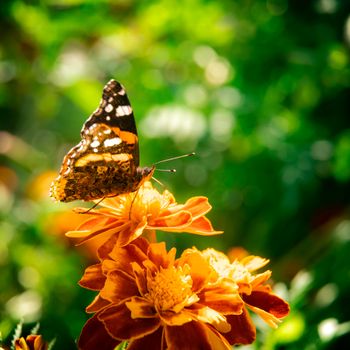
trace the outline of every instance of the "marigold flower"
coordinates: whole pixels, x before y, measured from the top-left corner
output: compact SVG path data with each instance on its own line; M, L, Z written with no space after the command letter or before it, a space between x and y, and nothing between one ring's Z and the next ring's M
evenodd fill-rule
M144 233L151 237L155 230L160 230L170 232L185 232L202 235L212 235L222 233L221 231L215 231L210 222L205 216L210 210L211 206L206 197L195 197L191 198L184 204L177 204L174 197L170 192L166 190L162 193L153 188L151 182L147 182L137 191L132 193L124 194L111 198L104 199L100 204L102 208L89 211L89 218L84 222L75 230L65 233L69 237L78 239L78 244L83 243L92 238L103 235L105 238L105 243L100 247L99 252L100 257L104 257L113 249L114 245L125 246ZM77 210L82 212L82 208Z
M47 342L43 340L41 335L29 335L25 338L23 337L16 339L14 344L15 346L15 350L47 350L48 348L48 344Z
M256 339L256 329L248 313L248 309L256 313L271 327L276 328L281 319L289 314L289 304L273 293L270 285L264 283L270 278L271 274L270 270L258 274L254 274L255 271L265 266L270 260L255 256L247 256L240 260L237 259L231 262L226 255L210 248L203 251L202 256L205 257L213 268L216 274L215 278L228 278L233 280L238 286L240 295L244 302L243 314L237 315L231 315L226 317L232 328L228 339L231 344L250 344Z
M148 243L144 238L138 238L127 246L114 248L107 258L100 263L87 268L79 285L100 292L86 311L96 313L84 326L78 344L80 350L110 350L123 341L129 341L127 350L156 349L195 349L230 350L229 335L233 330L227 321L230 316L242 314L243 303L238 293L237 284L231 279L224 278L216 279L213 269L199 251L186 251L180 258L175 259L175 247L167 252L164 243Z

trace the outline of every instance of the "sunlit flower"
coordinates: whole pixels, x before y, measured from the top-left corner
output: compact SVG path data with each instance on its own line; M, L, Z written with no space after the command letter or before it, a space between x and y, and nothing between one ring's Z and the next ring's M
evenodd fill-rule
M91 305L87 306L87 312L96 313L84 326L78 344L80 350L110 350L123 341L129 341L127 350L158 349L171 349L175 350L186 349L231 350L228 340L233 327L227 322L228 318L242 313L243 303L238 293L238 287L232 279L226 278L216 279L214 270L200 252L195 250L187 251L175 260L175 247L167 253L164 242L149 244L144 238L138 238L128 245L123 247L115 246L108 258L97 264L87 268L79 285L100 292Z
M151 241L155 230L160 230L170 232L185 232L202 235L212 235L222 233L214 230L210 222L205 216L210 210L211 206L206 197L195 197L191 198L184 204L177 204L172 194L166 190L162 193L153 188L150 182L147 182L136 192L120 195L116 197L104 199L100 204L102 208L89 211L89 218L84 222L74 231L67 232L67 236L78 240L78 245L99 235L105 236L105 243L99 248L99 256L104 257L113 249L114 245L125 246L144 233ZM78 211L86 211L86 209L78 209Z
M232 327L229 340L231 344L250 344L255 340L256 334L256 329L249 315L248 310L255 312L258 315L268 324L275 329L282 318L289 314L289 304L273 293L270 285L265 283L271 277L271 271L268 270L262 273L254 274L255 271L265 266L269 260L256 256L247 256L240 260L237 259L231 262L226 255L211 248L205 250L202 254L214 269L217 275L214 278L228 278L233 280L238 286L240 295L244 302L244 306L243 313L239 315L231 315L226 318Z
M41 335L29 335L25 338L23 337L16 339L14 344L15 346L15 350L47 350L48 348L48 344L47 342L43 340Z

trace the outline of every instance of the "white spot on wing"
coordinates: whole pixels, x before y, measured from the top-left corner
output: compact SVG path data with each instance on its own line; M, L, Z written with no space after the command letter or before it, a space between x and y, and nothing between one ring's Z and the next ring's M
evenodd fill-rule
M106 119L108 121L112 120L111 119L110 116L107 116Z
M121 95L125 95L125 90L122 88L119 92L118 90L118 94Z
M77 151L80 152L83 150L84 146L83 142L80 142L79 145L79 149L78 147Z
M123 106L118 106L116 110L116 116L119 117L127 115L130 115L132 113L132 109L130 105L127 105Z
M104 142L104 146L106 147L110 147L115 146L121 143L123 141L118 137L114 137L116 138L106 139Z
M97 140L95 140L89 145L93 148L95 148L99 146L100 144L101 143Z
M105 108L105 110L108 114L109 113L113 110L113 108L112 104L108 104Z
M89 130L91 131L97 127L97 124L95 123L93 124L89 127Z
M104 129L104 134L110 134L111 133L111 129L106 129L105 131Z

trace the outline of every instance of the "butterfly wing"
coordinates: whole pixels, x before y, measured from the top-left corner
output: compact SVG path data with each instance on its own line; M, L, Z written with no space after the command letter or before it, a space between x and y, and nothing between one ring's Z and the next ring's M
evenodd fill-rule
M114 80L110 80L103 89L102 99L98 108L89 118L83 126L81 133L82 141L68 152L63 161L59 176L52 184L50 195L57 200L66 202L78 199L85 200L91 200L103 197L113 196L123 193L135 191L138 187L140 181L136 175L139 162L139 153L137 132L133 112L123 86Z
M127 144L129 150L133 157L133 162L136 167L139 165L139 151L136 124L131 106L124 87L119 83L112 79L106 85L103 90L102 98L98 108L89 118L85 123L81 131L82 139L92 136L94 141L104 135L98 134L99 130L93 134L93 133L97 126L102 126L104 125L111 130L111 135L105 139L113 139L114 135L120 138L123 142ZM112 147L109 152L118 153L122 147L113 148L108 142L106 147Z

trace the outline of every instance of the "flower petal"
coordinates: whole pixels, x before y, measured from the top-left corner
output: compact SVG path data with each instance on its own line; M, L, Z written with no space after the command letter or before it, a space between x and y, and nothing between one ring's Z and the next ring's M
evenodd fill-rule
M115 246L108 256L113 260L109 260L108 264L110 264L111 268L115 269L119 269L129 274L129 275L133 275L133 271L131 263L143 264L141 263L148 258L146 254L148 247L148 242L142 238L138 238L128 245L124 247ZM107 269L111 269L107 265L106 266Z
M247 307L261 317L269 326L273 328L277 328L279 323L282 322L279 318L275 317L274 315L263 310L259 308L246 304Z
M190 349L211 350L215 350L211 346L207 337L206 328L207 326L203 325L202 323L193 321L194 322L187 323L181 326L165 326L165 337L167 345L168 350Z
M157 218L150 223L148 224L148 228L157 230L163 230L163 232L166 228L179 229L183 228L187 226L191 223L192 219L192 215L187 211L180 211L173 214L165 216L161 216Z
M242 315L235 316L237 315L228 315L227 320L231 326L231 332L224 334L225 338L227 339L230 344L250 344L254 342L256 338L256 330L247 310L244 307Z
M15 346L15 350L30 350L30 349L24 337L23 337L16 339L14 344Z
M287 302L272 293L267 293L259 291L254 291L249 295L243 295L243 300L248 304L263 310L269 313L274 315L275 317L280 318L285 317L289 312L289 306Z
M131 263L131 266L133 270L133 273L137 287L139 291L140 295L144 295L148 292L147 281L147 273L145 269L138 264L136 263ZM150 261L146 260L145 263L150 262Z
M192 287L192 291L196 292L200 291L203 287L205 283L209 280L212 270L205 258L201 254L199 251L192 249L188 249L183 252L180 258L176 262L176 266L185 266L186 264L190 266L190 273L193 283Z
M120 270L117 270L109 272L105 284L103 288L100 292L100 296L105 299L113 303L118 303L126 299L139 294L135 281L131 276Z
M164 350L165 348L162 343L163 337L163 327L159 327L155 332L145 336L139 339L132 340L128 345L127 350L144 350L148 349L153 350Z
M117 345L121 343L120 341L115 339L111 337L105 328L102 322L99 321L96 315L89 319L83 328L80 336L78 342L78 348L81 350L97 350L95 349L104 350L109 350L114 349Z
M70 238L79 239L79 240L76 245L79 245L96 236L103 233L104 234L109 235L116 234L122 230L123 228L123 223L113 220L112 222L108 224L107 221L100 222L100 223L93 226L93 229L82 231L78 231L76 230L67 232L65 235Z
M186 210L190 212L191 213L193 218L195 219L208 213L212 208L208 201L207 197L196 196L198 197L193 197L187 200L185 204L183 205L182 210Z
M231 346L224 336L226 333L223 335L216 330L215 328L211 327L206 327L206 331L209 343L210 343L211 347L211 349L216 350L232 350Z
M191 313L184 311L177 313L170 311L166 311L168 312L161 312L159 316L160 316L160 318L166 325L171 326L181 326L186 323L193 321L194 319L193 315L191 315Z
M271 270L268 270L264 272L253 276L253 280L251 282L251 286L254 291L257 287L259 287L268 280L271 276L272 272ZM250 294L249 292L248 294Z
M215 235L223 233L223 231L215 231L213 228L209 219L203 216L204 217L198 217L197 219L193 220L189 227L186 228L186 232L190 233L208 235Z
M160 322L158 318L142 318L132 319L130 310L123 303L118 305L108 307L100 313L98 317L104 324L109 333L116 338L123 340L129 340L135 338L140 338L152 333L156 331L160 327Z
M101 290L103 287L105 283L106 278L103 274L102 272L102 268L101 264L96 264L90 266L86 268L83 276L78 283L84 288L92 290Z
M43 339L41 335L30 335L28 336L27 337L27 342L33 341L34 343L34 350L46 350L48 349L48 345Z
M140 318L152 318L156 317L156 312L153 305L144 298L140 297L132 297L129 301L125 303L126 307L131 311L131 316L133 319Z
M137 238L141 236L143 232L147 225L147 218L144 216L141 221L136 224L132 222L130 222L126 225L124 229L120 231L118 236L117 243L118 246L122 247L127 245Z
M149 245L148 254L148 256L149 260L153 262L156 266L166 268L170 265L173 264L175 260L176 250L175 248L170 249L167 253L165 242L158 242L160 243L156 243Z
M237 288L234 282L230 280L221 280L220 284L209 286L201 291L199 295L201 300L200 303L205 305L222 313L226 315L231 314L236 314L238 315L242 313L244 303L237 291Z
M110 304L110 302L100 297L100 295L97 295L91 303L85 309L87 313L95 313L99 311L106 306Z
M195 319L204 323L208 323L212 325L220 332L226 333L230 331L231 327L227 322L225 316L224 316L219 312L209 307L205 306L191 310L192 315L195 315Z
M252 272L259 269L263 267L269 263L269 260L258 256L255 256L251 255L244 258L240 261L242 265L244 265L248 270L248 271Z
M101 260L108 258L109 253L111 252L116 245L117 237L117 235L111 235L108 239L104 241L104 243L98 247L97 252L98 258ZM97 237L97 239L101 240L101 236Z
M100 215L97 216L93 215L86 215L86 220L80 223L80 225L73 231L81 231L90 230L102 222L105 224L106 222L109 218L107 217L102 217L100 213L96 213ZM82 214L84 211L85 213L87 209L85 208L75 208L74 211L80 213L83 218Z

